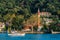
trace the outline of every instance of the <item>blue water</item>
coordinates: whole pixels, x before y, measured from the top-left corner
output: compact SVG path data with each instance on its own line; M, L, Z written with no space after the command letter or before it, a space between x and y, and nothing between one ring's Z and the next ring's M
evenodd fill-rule
M5 33L0 33L0 40L60 40L60 34L27 34L24 36L9 36Z

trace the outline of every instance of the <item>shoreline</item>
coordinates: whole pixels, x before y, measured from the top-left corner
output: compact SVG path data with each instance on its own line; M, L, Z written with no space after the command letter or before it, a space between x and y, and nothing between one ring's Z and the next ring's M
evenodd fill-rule
M47 34L47 33L41 32L18 32L21 33L32 34ZM60 32L52 32L50 33L48 34L60 34Z
M31 34L47 34L48 32L47 33L43 32L27 32L21 31L17 31L17 33L24 34L22 33ZM51 33L48 34L60 34L60 32L54 31L51 32ZM6 33L6 31L0 31L0 33Z

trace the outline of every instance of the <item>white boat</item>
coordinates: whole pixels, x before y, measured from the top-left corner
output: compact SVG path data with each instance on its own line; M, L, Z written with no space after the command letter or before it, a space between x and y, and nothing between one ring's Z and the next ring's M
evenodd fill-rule
M7 34L10 36L24 36L25 34L13 33L15 34Z
M60 34L60 32L52 32L52 34Z
M13 31L13 32L7 35L12 36L25 36L25 33L18 33L17 31Z
M51 30L52 34L60 34L60 32L55 31Z

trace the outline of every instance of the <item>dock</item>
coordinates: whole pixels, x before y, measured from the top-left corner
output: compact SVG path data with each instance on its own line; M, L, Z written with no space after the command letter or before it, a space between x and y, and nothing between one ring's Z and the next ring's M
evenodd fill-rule
M32 34L43 34L45 32L21 32L20 30L20 33Z
M43 34L43 32L26 32L24 33L33 34Z

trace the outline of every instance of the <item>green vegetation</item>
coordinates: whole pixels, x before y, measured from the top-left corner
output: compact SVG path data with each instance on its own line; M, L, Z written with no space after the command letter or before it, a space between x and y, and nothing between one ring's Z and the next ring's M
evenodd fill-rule
M53 15L57 15L58 17L59 18L60 18L60 0L0 0L0 21L7 23L6 24L6 28L11 27L13 29L18 30L16 29L21 30L23 28L24 24L24 22L28 21L26 22L31 23L29 22L33 23L33 19L34 21L35 19L34 23L36 20L37 22L36 17L34 18L34 15L37 15L37 12L38 8L39 8L41 12L49 12ZM56 30L60 30L60 29L56 27L55 29L55 26L53 22L51 26L50 24L51 28L53 28L55 30L56 29ZM54 18L54 17L51 18L58 24L59 19ZM52 26L53 24L53 27ZM36 29L36 28L35 27L35 29Z

